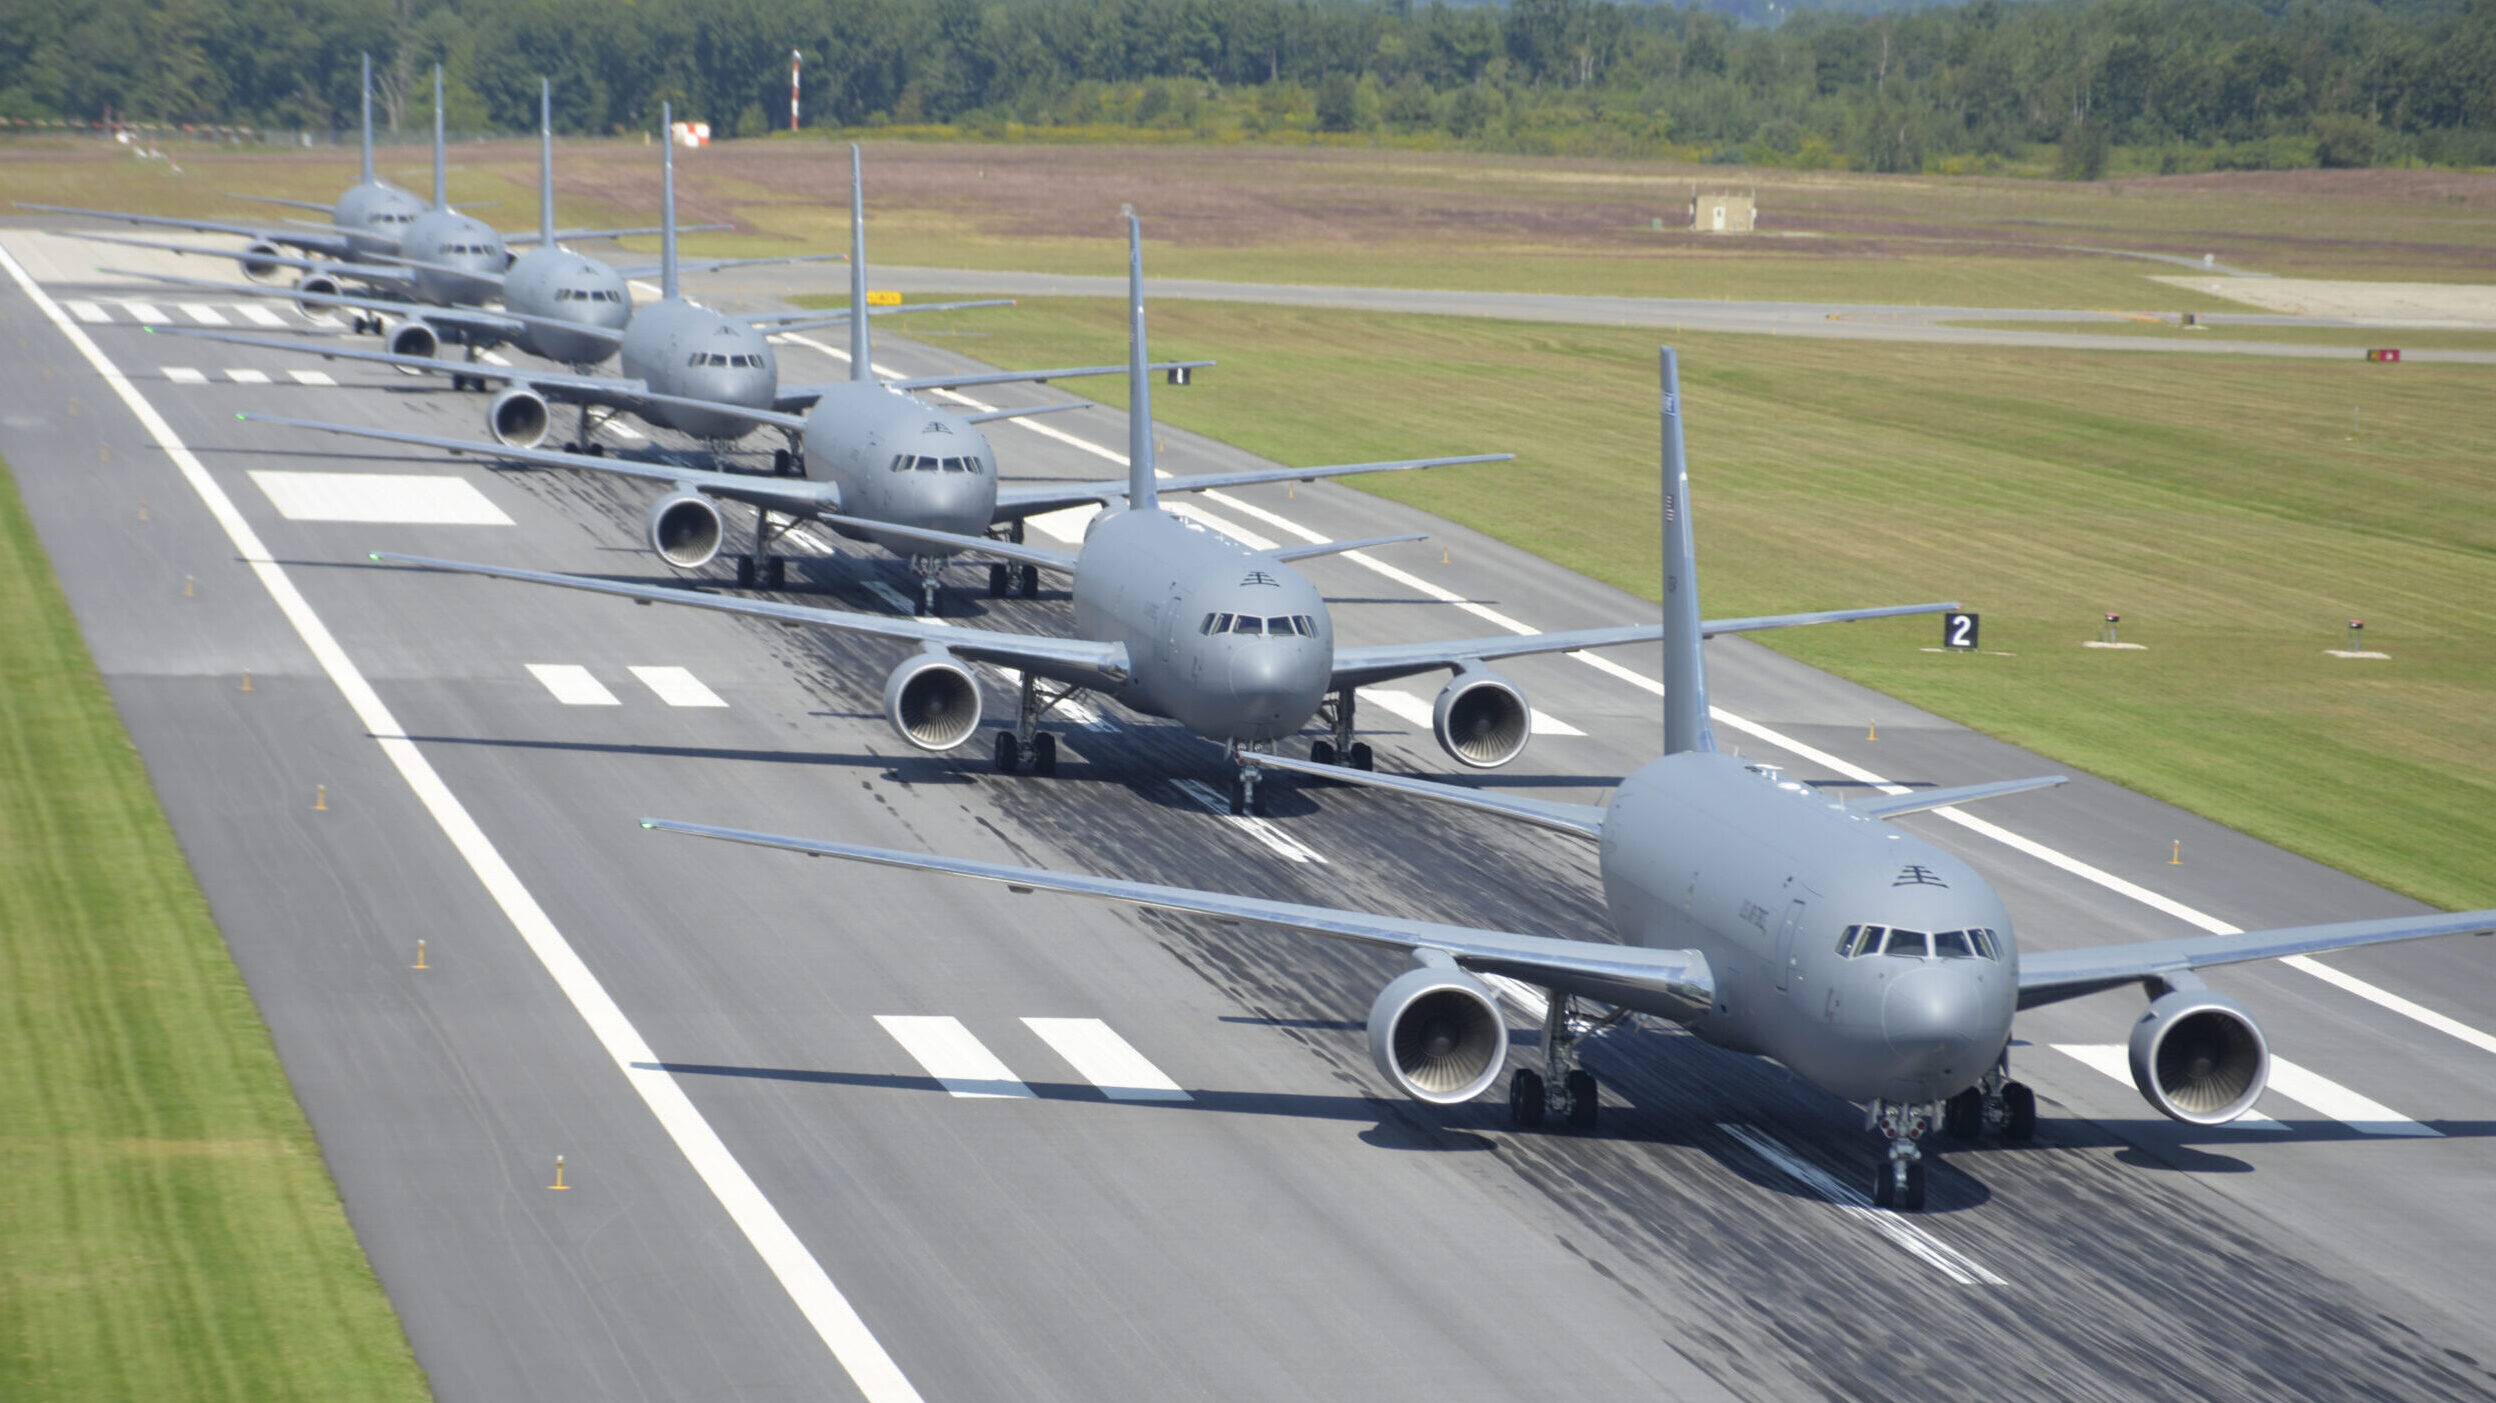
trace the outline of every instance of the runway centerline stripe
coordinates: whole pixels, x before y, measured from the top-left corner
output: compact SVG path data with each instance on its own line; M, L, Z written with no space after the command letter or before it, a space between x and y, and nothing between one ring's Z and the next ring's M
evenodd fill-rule
M1717 1128L1736 1139L1772 1166L1835 1205L1840 1212L1873 1228L1959 1285L2007 1285L2005 1280L1899 1215L1872 1207L1867 1196L1849 1187L1764 1133L1733 1123L1719 1123Z
M626 669L669 706L683 708L725 708L728 704L683 666L631 666Z
M561 703L568 706L621 706L620 700L583 665L532 663L525 667Z
M2241 928L1954 807L1930 811L1939 817L2101 887L2215 934L2240 934ZM2415 1022L2496 1056L2496 1037L2306 955L2286 957L2278 962ZM1712 719L1891 795L1908 791L1870 771L1719 708L1710 707ZM1513 632L1525 634L1541 631L1358 550L1339 557ZM1277 514L1216 490L1202 495L1314 544L1330 539ZM1595 652L1572 652L1569 657L1656 696L1663 695L1662 683ZM1125 456L1036 420L1013 420L1022 427L1124 466ZM847 354L801 335L787 338L846 361Z
M874 1403L918 1403L920 1396L833 1281L748 1174L657 1057L382 701L228 496L142 394L38 285L7 249L0 246L1 266L126 405L194 490L376 742L689 1162L783 1286L862 1394Z
M1192 1101L1192 1097L1099 1018L1024 1017L1023 1022L1109 1099L1121 1101Z
M1328 864L1324 856L1266 820L1252 815L1231 815L1228 795L1201 781L1191 778L1180 777L1171 780L1175 786L1210 811L1242 830L1279 855L1292 862Z
M913 1016L879 1015L876 1020L951 1096L963 1099L1033 1099L1036 1094L957 1019L949 1016Z

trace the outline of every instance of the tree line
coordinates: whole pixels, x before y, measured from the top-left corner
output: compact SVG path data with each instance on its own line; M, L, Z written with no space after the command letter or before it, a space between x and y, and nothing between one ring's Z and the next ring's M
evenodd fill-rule
M2049 158L2063 176L2094 177L2114 165L2165 169L2396 163L2496 164L2496 0L1991 0L1910 11L1801 10L1774 27L1740 24L1713 10L1595 0L1524 0L1465 6L1394 0L498 0L0 0L0 115L335 129L354 124L358 53L375 55L383 119L392 126L430 123L429 65L447 68L446 120L464 132L532 128L539 75L553 79L558 127L579 134L648 129L663 99L728 135L760 135L785 124L790 51L802 52L809 126L951 128L994 136L1042 137L1121 129L1203 139L1375 139L1529 152L1688 156L1759 164L1908 171Z

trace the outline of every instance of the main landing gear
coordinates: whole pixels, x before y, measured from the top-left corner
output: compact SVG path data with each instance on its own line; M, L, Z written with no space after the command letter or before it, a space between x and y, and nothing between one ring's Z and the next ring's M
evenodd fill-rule
M1519 1067L1511 1076L1509 1101L1512 1120L1520 1129L1538 1129L1551 1122L1578 1131L1593 1131L1598 1119L1599 1092L1595 1077L1579 1064L1578 1044L1626 1016L1627 1009L1618 1008L1592 1022L1579 1018L1571 995L1549 994L1543 1032L1544 1072Z
M773 513L766 509L758 509L755 523L753 551L736 557L736 586L740 589L752 589L758 586L767 590L778 591L786 589L786 558L768 553L768 547L797 524L796 519L775 526Z
M993 599L1015 595L1025 598L1035 597L1038 591L1038 567L1026 564L993 563L989 567L988 592Z
M598 407L583 402L579 409L575 439L571 446L573 451L589 456L605 456L605 444L593 441L592 434L615 416L616 411L612 408Z
M1310 757L1317 764L1340 764L1359 771L1374 771L1374 756L1370 744L1352 740L1356 703L1354 689L1344 688L1332 694L1320 708L1320 719L1331 725L1330 737L1312 742Z
M2010 1079L2006 1059L1995 1067L1979 1084L1960 1093L1944 1103L1943 1125L1954 1138L1974 1141L1988 1127L1994 1128L2005 1141L2024 1141L2034 1137L2037 1119L2034 1091L2024 1083Z
M999 729L995 739L995 766L1000 773L1014 773L1027 757L1033 774L1047 776L1055 773L1058 749L1055 735L1037 730L1039 721L1050 711L1075 696L1082 689L1069 685L1050 691L1032 673L1021 674L1019 711L1014 729Z

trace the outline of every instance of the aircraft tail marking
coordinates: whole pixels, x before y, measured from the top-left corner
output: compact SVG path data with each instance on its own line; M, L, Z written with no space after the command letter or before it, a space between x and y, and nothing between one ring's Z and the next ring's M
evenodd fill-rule
M852 164L850 274L850 316L849 335L851 359L850 379L861 382L873 380L863 232L863 197L861 159L858 146L851 145Z
M1664 622L1665 754L1716 750L1706 691L1686 462L1680 408L1676 351L1669 347L1660 349Z
M661 141L663 162L661 274L662 298L673 301L678 295L678 267L672 149L674 140L671 103L663 101Z
M1158 506L1150 400L1149 367L1141 260L1140 221L1131 212L1127 217L1130 247L1129 292L1130 309L1129 406L1129 507L1138 511Z
M362 56L361 115L362 138L361 143L362 175L362 184L371 185L375 180L371 106L370 59L369 52Z
M556 245L556 234L551 116L551 86L549 81L541 78L541 116L540 249L553 249Z
M442 67L437 64L434 69L433 155L434 208L446 212L451 208L447 196L447 186Z

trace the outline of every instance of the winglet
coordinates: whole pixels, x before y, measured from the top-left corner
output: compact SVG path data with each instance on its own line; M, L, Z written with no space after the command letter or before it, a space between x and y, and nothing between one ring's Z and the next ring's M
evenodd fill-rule
M1707 700L1686 463L1679 397L1677 355L1672 347L1660 349L1664 620L1665 754L1716 750Z
M443 104L443 79L441 66L437 64L434 69L433 155L434 207L440 211L449 211L450 205L447 196L447 183Z
M1127 216L1130 247L1129 291L1130 313L1129 493L1127 502L1131 510L1146 510L1158 507L1150 401L1149 358L1146 335L1141 250L1140 220L1131 212Z
M361 144L362 171L361 178L363 184L370 185L375 182L375 170L372 131L370 64L369 52L362 55L361 114L362 139Z
M540 249L553 249L556 245L556 234L551 116L551 86L549 80L541 77L541 116Z
M852 143L851 241L849 259L851 313L849 327L850 379L860 382L873 380L863 232L863 191L860 149Z
M673 301L678 297L678 267L673 169L673 141L672 104L663 100L661 139L663 167L661 273L662 299Z

